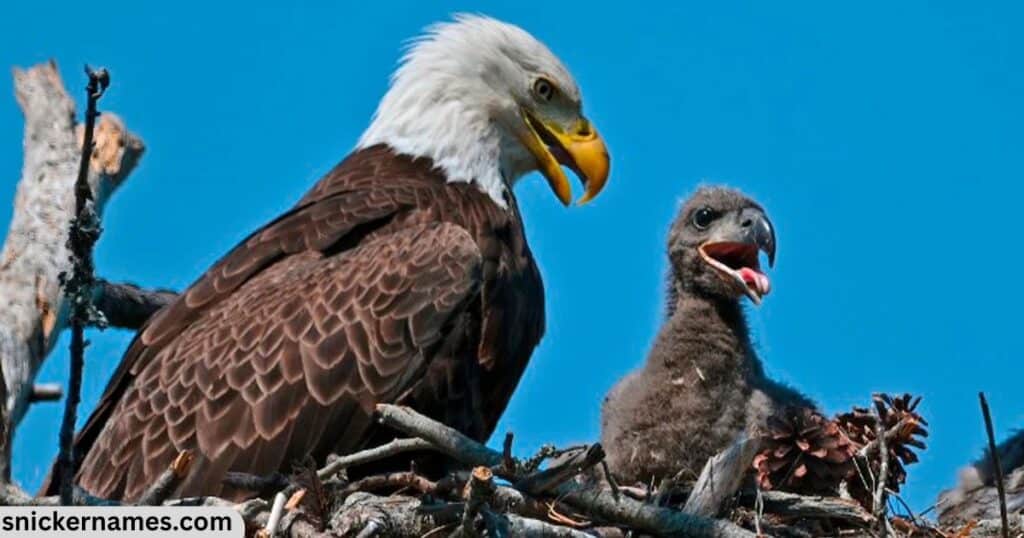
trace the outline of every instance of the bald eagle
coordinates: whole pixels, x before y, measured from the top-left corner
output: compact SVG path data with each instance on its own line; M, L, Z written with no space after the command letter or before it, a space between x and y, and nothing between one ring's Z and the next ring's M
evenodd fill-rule
M349 453L387 435L371 421L374 405L385 402L410 406L483 442L491 434L544 331L544 295L540 274L527 244L512 185L526 173L539 169L562 204L571 202L571 189L562 165L576 172L585 187L581 202L590 200L604 187L610 166L605 144L582 112L580 91L568 70L545 46L521 28L481 16L463 16L432 27L410 47L357 148L313 187L293 208L251 234L145 325L135 337L96 408L76 440L77 483L91 494L114 499L135 500L181 450L193 450L197 463L175 494L243 497L246 493L221 484L228 471L264 475L283 470L309 455L322 462L330 452Z
M770 266L774 263L777 236L764 208L741 192L723 187L702 187L683 204L670 230L667 245L670 271L667 315L644 365L617 383L606 397L602 410L602 440L612 472L623 482L654 483L677 474L696 479L707 459L733 442L740 431L759 436L768 417L789 406L814 409L814 404L801 394L767 377L751 342L741 303L743 297L758 305L771 289L770 282L760 263L759 252L766 254Z

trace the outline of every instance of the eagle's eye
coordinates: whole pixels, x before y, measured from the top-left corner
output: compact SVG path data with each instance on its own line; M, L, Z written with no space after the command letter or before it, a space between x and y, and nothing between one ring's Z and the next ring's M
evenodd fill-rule
M695 227L700 230L705 230L718 216L717 212L710 208L705 206L697 210L694 214L692 221Z
M553 83L547 79L542 77L537 79L534 83L533 87L533 91L537 99L544 102L551 101L554 96L555 90Z

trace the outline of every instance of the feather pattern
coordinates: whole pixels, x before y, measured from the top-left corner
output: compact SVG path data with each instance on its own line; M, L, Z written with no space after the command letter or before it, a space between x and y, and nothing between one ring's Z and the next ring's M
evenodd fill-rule
M284 470L311 454L320 463L330 451L349 453L388 433L377 431L370 418L375 403L405 403L482 441L490 435L543 332L544 300L540 275L529 251L514 201L505 209L469 183L449 183L430 160L399 156L381 145L356 151L329 173L291 210L249 236L198 279L180 298L153 317L133 341L96 409L77 438L78 483L92 494L107 498L135 500L180 450L193 450L198 456L191 474L175 494L240 497L246 494L220 486L227 471L264 475Z

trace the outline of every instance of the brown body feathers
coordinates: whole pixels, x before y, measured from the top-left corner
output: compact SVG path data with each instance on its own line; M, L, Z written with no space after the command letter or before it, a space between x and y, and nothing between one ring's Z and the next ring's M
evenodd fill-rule
M481 441L489 437L543 332L544 299L540 276L527 246L514 199L503 209L470 183L449 184L429 160L405 158L379 146L356 151L320 181L294 208L251 235L212 267L173 303L155 315L136 337L75 444L81 462L76 481L90 493L106 498L132 500L138 496L181 450L190 450L198 456L192 471L176 495L245 496L220 484L228 471L264 475L288 469L310 454L321 464L329 451L345 453L361 448L374 437L388 437L370 419L375 403L404 403Z

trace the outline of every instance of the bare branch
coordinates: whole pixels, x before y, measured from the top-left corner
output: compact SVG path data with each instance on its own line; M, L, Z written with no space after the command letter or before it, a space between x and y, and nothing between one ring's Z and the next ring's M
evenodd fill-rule
M862 527L867 527L875 522L874 517L854 501L835 497L813 496L804 496L791 493L776 491L762 491L761 495L766 512L784 516L806 518L833 519L847 522Z
M515 487L523 491L527 491L536 493L548 491L598 464L604 460L605 453L600 443L596 443L583 450L579 450L566 459L555 464L546 469L527 476L515 483ZM507 459L503 456L503 461Z
M329 478L344 469L354 466L376 461L402 453L421 450L437 450L432 444L422 439L396 439L383 445L340 457L336 459L317 471L318 477L323 480Z
M73 488L75 464L72 448L84 366L85 337L84 330L96 320L97 316L92 306L92 287L94 280L93 248L100 234L99 216L94 209L94 195L88 180L90 164L94 146L95 121L99 114L96 105L109 83L109 76L104 68L93 70L86 65L86 71L89 81L86 89L87 99L84 134L79 171L75 186L75 217L71 221L68 242L72 266L70 274L63 282L65 299L70 303L70 323L72 331L70 349L70 369L68 389L60 432L60 448L58 456L60 493L62 504L71 504L73 500Z
M737 491L744 477L751 467L753 460L760 448L760 442L742 435L738 440L723 451L710 458L705 465L683 509L685 513L708 517L715 517L720 510L723 502Z
M979 399L988 438L989 448L989 453L991 458L995 476L998 495L1003 538L1009 538L1010 534L1006 500L1006 495L1004 481L1004 475L1000 460L995 437L993 423L987 400L983 392L979 392Z
M158 310L171 302L177 297L177 293L170 290L148 290L129 283L112 283L99 279L94 287L93 301L96 307L103 315L110 326L120 328L137 330Z
M138 500L136 504L142 506L158 506L167 500L182 481L187 477L194 459L193 453L183 450L142 496Z
M63 397L63 390L61 385L56 383L47 383L43 384L35 384L32 389L29 399L30 403L58 401Z

